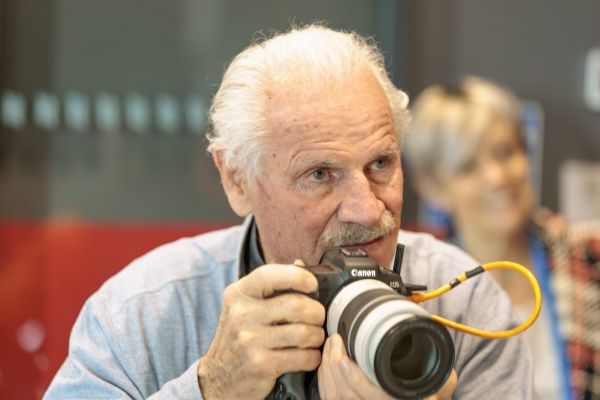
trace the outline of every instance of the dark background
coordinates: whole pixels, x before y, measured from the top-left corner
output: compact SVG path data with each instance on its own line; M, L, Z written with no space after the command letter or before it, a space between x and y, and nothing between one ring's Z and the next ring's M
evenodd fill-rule
M75 216L87 219L182 220L237 220L230 211L220 190L215 171L205 152L204 127L192 132L184 127L167 135L158 131L151 103L163 92L182 100L190 94L199 96L207 107L228 61L255 37L288 28L290 24L327 20L331 26L352 29L375 37L385 52L394 81L413 97L431 83L451 83L465 74L482 75L512 88L520 97L538 102L544 110L545 122L541 203L559 210L558 170L566 159L598 160L600 145L600 116L583 105L583 74L586 51L600 45L600 0L436 1L291 1L145 0L45 0L0 1L0 90L22 93L27 104L27 124L17 130L4 126L0 139L0 216L8 218L34 218ZM99 93L110 93L120 100L121 128L110 132L97 132L92 104ZM56 94L60 104L60 122L54 130L41 129L32 120L32 99L41 92ZM65 119L64 98L74 91L90 100L90 128L74 132ZM139 94L149 101L147 128L141 133L128 132L124 116L125 101L130 94ZM416 201L408 189L404 218L407 223L417 222ZM205 108L197 110L199 119L205 120Z

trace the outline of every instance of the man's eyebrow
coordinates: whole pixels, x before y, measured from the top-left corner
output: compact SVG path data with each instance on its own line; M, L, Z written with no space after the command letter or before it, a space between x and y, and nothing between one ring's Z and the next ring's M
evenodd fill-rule
M399 157L400 153L400 149L398 147L394 147L392 148L388 148L377 153L377 154L375 158L392 158Z

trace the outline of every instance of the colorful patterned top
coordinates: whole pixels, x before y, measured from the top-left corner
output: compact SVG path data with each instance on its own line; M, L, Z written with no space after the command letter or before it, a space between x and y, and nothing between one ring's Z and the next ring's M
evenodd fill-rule
M534 228L543 244L547 259L550 287L553 296L559 331L564 341L569 364L573 398L578 399L600 399L600 221L568 225L558 216L546 210L542 210L534 216Z

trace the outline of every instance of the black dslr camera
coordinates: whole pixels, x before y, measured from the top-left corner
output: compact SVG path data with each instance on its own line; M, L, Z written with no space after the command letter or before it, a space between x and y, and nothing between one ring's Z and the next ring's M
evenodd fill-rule
M406 297L416 290L427 290L424 286L404 284L399 273L404 247L398 244L393 272L381 267L363 251L340 248L331 249L322 256L319 265L305 267L316 276L319 284L318 290L311 295L326 307L326 329L328 335L339 333L343 340L347 353L371 380L391 395L398 398L422 398L437 392L449 377L454 363L455 353L452 339L446 328L429 317L429 313ZM282 375L278 380L268 399L298 400L319 398L316 374L297 372Z

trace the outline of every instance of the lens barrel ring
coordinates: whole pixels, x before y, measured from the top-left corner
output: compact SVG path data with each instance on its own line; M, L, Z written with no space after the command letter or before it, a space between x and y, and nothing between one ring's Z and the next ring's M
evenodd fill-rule
M452 339L447 329L437 322L429 318L415 316L396 324L381 340L375 354L374 367L380 385L389 393L400 398L426 397L437 392L443 385L450 375L455 359L455 353ZM398 375L398 371L394 371L394 362L392 358L398 345L409 335L414 336L419 340L431 342L431 348L435 350L433 364L428 366L421 376L414 379L404 379Z
M361 294L352 300L344 309L340 316L337 331L342 337L346 346L347 354L353 359L357 358L354 352L357 331L360 327L363 320L373 309L382 304L391 300L396 300L398 295L388 289L372 289Z

